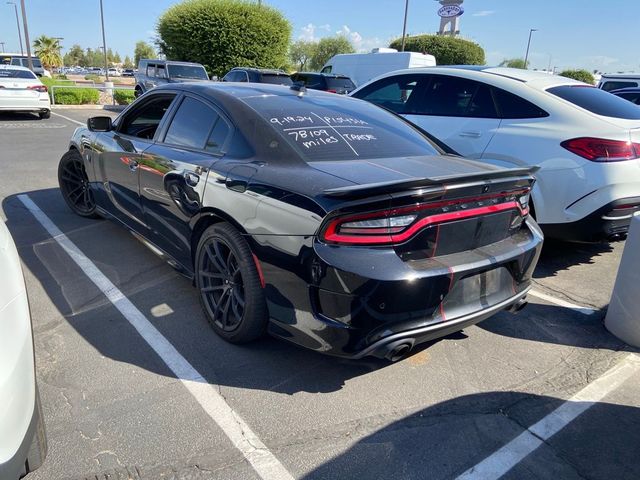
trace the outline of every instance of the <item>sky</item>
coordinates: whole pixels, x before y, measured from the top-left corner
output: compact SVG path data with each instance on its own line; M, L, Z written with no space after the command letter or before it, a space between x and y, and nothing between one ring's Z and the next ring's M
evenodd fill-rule
M465 0L463 6L465 10L460 23L461 37L477 42L485 49L487 65L495 65L507 58L524 57L530 28L539 29L533 33L529 57L532 68L583 68L605 72L640 71L640 50L637 39L640 17L640 0ZM293 25L292 39L312 40L336 34L347 35L358 51L368 51L372 48L388 46L390 40L401 35L405 0L262 0L267 4L280 10ZM72 44L95 48L102 44L99 8L99 0L25 0L31 40L42 34L63 38L64 53ZM180 2L169 0L103 0L107 46L124 56L132 56L135 43L140 40L154 42L156 21L169 6ZM409 0L408 34L433 33L439 28L438 0ZM0 5L0 42L4 42L5 51L19 51L14 8L2 1Z

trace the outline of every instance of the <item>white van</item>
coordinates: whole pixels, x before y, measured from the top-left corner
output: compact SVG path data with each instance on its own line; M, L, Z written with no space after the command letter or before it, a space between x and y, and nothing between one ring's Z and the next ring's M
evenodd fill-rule
M601 89L608 91L631 87L636 87L640 86L640 74L636 73L632 73L628 74L602 74L597 86Z
M339 74L349 76L356 86L359 86L378 76L388 72L402 69L423 67L436 66L436 60L434 56L413 52L399 52L395 49L385 48L375 48L371 53L359 54L339 54L334 56L326 62L320 73Z

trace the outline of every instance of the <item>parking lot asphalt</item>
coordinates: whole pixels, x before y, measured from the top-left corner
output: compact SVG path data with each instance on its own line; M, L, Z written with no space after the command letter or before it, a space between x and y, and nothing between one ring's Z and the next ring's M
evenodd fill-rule
M249 479L260 478L215 418L208 414L175 374L25 206L25 195L110 281L202 377L198 381L212 387L295 479L447 479L471 472L469 478L497 478L502 464L499 451L518 439L532 436L535 447L524 452L502 478L632 479L640 477L640 371L636 352L605 331L602 321L625 243L589 245L547 242L537 272L529 306L517 315L502 313L478 325L419 349L395 365L372 359L348 361L327 357L269 338L242 347L224 343L208 326L191 283L168 266L124 229L108 221L82 219L69 212L57 188L57 164L75 127L91 116L115 112L61 109L42 122L36 116L0 114L1 214L15 239L22 259L33 318L38 378L49 443L49 453L44 465L26 479L143 478ZM533 425L555 418L551 413L567 406L586 410L563 423L553 435L539 437ZM474 470L484 459L495 474L487 477ZM566 303L592 310L591 315L566 307Z

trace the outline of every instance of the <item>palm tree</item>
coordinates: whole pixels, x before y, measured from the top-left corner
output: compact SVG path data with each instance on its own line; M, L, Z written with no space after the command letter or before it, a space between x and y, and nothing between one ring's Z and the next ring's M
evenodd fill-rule
M34 53L39 57L41 62L46 69L50 70L55 67L63 66L63 60L60 52L61 50L61 46L58 39L42 35L33 41Z

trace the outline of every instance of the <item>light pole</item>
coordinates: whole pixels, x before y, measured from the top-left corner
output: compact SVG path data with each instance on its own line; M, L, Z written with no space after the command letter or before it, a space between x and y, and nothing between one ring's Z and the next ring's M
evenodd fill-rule
M524 64L524 68L527 69L528 69L528 59L532 33L539 30L535 29L530 29L529 34L528 42L526 52Z
M4 49L5 42L1 41L3 42L0 42L0 46L2 47L2 53L6 52L5 51L5 47Z
M404 16L403 29L401 45L401 51L404 52L406 39L406 34L407 18L408 14L409 0L405 0L405 9Z
M105 81L109 82L108 65L107 50L106 45L106 41L104 25L103 4L103 0L100 0L100 8L101 22L103 42L104 63L105 65Z
M15 14L17 27L18 28L19 42L21 56L25 55L24 54L22 43L21 31L19 21L17 6L15 2L7 1L6 3L9 5L13 5L14 7Z
M23 21L24 32L26 49L27 51L27 58L28 68L32 71L34 70L32 57L31 53L30 38L29 40L28 26L26 12L25 1L21 0L21 9Z

